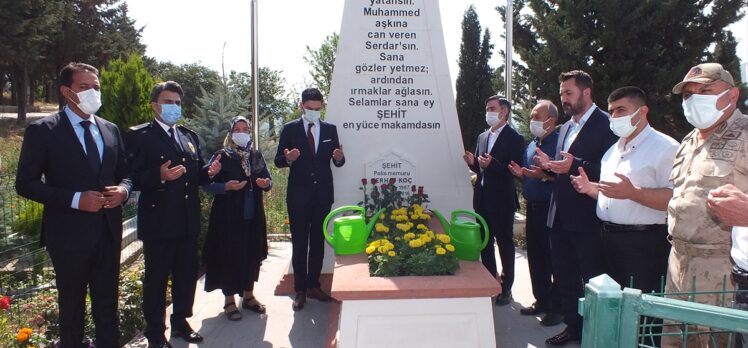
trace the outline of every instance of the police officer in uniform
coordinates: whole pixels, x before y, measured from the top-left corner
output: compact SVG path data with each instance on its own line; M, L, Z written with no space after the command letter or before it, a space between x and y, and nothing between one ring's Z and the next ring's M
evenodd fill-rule
M172 336L181 338L190 343L200 342L204 339L191 328L185 319L191 317L197 278L197 239L200 229L200 203L198 191L199 186L210 182L210 177L220 172L220 161L216 160L206 166L201 155L197 134L182 126L175 126L181 115L181 98L184 92L178 82L168 81L154 86L151 95L151 106L155 114L155 121L132 127L126 140L131 172L135 189L141 191L138 203L138 238L143 241L145 261L144 293L143 306L146 328L144 333L151 347L171 347L164 334L165 301L167 281L172 276L172 297L174 309L170 319Z

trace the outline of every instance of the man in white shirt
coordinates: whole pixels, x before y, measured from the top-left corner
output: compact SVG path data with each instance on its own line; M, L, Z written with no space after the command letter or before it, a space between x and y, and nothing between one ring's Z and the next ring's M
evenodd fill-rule
M678 143L670 137L650 127L647 119L649 111L646 100L646 94L639 87L627 86L613 91L608 98L608 109L611 117L610 128L620 139L608 149L601 161L600 182L590 182L584 170L580 167L580 175L572 177L575 189L597 200L596 212L602 223L603 254L605 261L604 271L621 285L641 289L644 293L662 291L662 279L666 274L670 245L667 240L667 205L672 195L672 183L669 178Z
M732 229L732 240L731 255L733 262L732 278L739 291L735 297L735 308L748 311L748 195L733 185L728 184L710 191L707 201L707 205L710 212L717 216L723 223L729 226L734 226ZM735 347L748 347L748 335L743 334L736 338Z

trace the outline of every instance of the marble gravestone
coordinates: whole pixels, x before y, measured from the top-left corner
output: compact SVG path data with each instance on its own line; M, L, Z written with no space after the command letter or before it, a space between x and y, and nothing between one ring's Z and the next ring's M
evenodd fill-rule
M335 206L354 205L362 201L361 178L376 178L379 182L395 178L400 189L409 193L412 185L423 186L431 201L427 206L447 214L454 209L472 209L472 191L467 167L462 158L464 152L447 61L438 0L347 0L345 4L339 42L325 120L336 125L346 157L346 164L340 168L334 168Z

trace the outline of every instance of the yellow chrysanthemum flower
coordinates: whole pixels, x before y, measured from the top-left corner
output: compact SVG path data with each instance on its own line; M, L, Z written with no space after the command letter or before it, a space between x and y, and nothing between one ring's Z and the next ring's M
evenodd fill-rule
M419 239L414 239L409 242L409 246L412 248L417 248L423 246L423 244L421 240Z
M416 229L421 230L428 230L428 226L427 228L424 224L420 224L420 222L416 227Z
M368 245L375 248L380 246L381 242L380 240L376 240L372 242Z
M445 247L448 251L453 252L454 252L455 248L452 244L446 244Z
M394 251L389 251L388 254L388 256L392 257L396 256L396 252Z
M377 250L377 248L372 246L370 246L365 249L366 254L369 255L373 253L373 252Z
M437 247L439 248L436 248L436 254L439 255L443 255L447 252L446 251L444 248L440 247Z

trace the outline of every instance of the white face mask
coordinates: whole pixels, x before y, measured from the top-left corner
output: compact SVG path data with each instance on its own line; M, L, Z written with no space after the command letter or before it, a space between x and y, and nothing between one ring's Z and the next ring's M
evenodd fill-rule
M612 132L616 135L621 138L627 138L635 131L637 126L641 120L641 117L633 126L631 123L632 118L638 114L641 108L638 108L635 112L629 115L612 118L611 116L609 125Z
M489 127L493 127L495 125L499 122L499 113L497 112L486 112L485 116L486 122L489 126Z
M321 115L321 111L317 110L314 110L304 109L304 112L303 116L307 121L311 123L315 123L319 120Z
M544 135L546 131L544 127L544 121L541 121L531 120L530 125L530 131L534 136L539 138L543 136Z
M252 138L251 134L247 133L237 132L236 133L232 133L231 138L234 143L240 147L245 148L251 143Z
M709 95L693 94L687 99L682 102L684 114L688 122L696 128L701 129L707 129L714 125L719 119L727 108L731 105L729 104L721 110L716 109L716 104L718 99L730 90L726 90L718 95Z
M77 93L76 94L79 100L79 104L76 104L79 109L86 114L93 114L102 106L101 99L101 92L93 88Z

